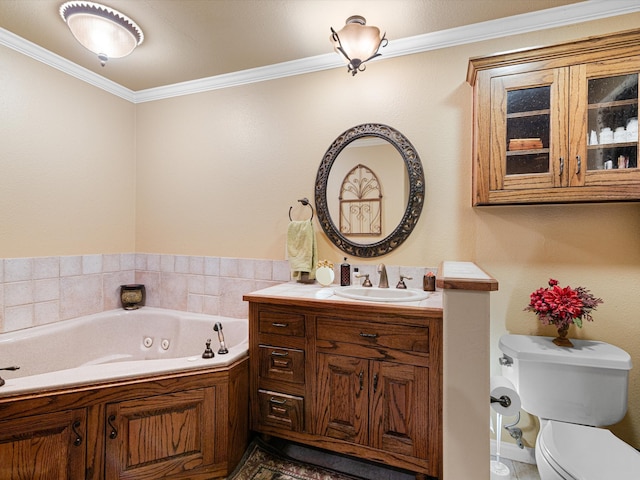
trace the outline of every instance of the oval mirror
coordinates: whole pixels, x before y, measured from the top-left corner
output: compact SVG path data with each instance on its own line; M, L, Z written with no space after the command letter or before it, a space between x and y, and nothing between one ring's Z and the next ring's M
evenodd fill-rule
M424 199L424 176L421 161L414 147L404 135L389 126L381 124L362 124L345 131L334 141L324 155L316 176L315 200L318 219L324 231L332 243L347 254L358 257L375 257L387 254L406 240L415 226L421 213Z

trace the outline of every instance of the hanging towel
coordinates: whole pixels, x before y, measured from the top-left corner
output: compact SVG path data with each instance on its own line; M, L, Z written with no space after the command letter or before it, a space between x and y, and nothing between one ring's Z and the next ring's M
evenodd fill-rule
M291 270L292 278L300 281L302 272L309 272L309 280L314 280L317 260L317 247L314 228L311 221L306 220L304 221L290 221L287 234L287 256Z

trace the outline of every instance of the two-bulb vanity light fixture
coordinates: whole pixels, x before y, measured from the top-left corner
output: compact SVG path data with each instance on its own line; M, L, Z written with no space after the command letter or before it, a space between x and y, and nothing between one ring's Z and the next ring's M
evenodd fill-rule
M109 58L120 58L131 54L135 48L143 42L144 36L139 26L131 19L117 10L97 3L85 1L69 1L60 6L60 15L67 25L78 42L86 48L97 55L103 67Z
M334 45L335 51L341 55L346 61L348 65L348 70L353 76L359 71L363 71L366 69L365 62L381 55L378 50L389 43L384 34L380 35L380 29L374 26L366 26L366 21L363 16L355 15L348 18L344 27L337 33L332 27L330 39Z

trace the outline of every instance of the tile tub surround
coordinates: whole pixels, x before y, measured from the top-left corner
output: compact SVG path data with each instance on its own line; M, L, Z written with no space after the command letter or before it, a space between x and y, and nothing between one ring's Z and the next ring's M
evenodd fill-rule
M103 254L0 259L0 332L6 332L120 308L119 286L123 284L138 283L146 284L146 305L155 307L239 318L247 318L247 305L241 298L244 294L291 280L287 260L272 260L137 253ZM421 288L425 267L408 267L387 265L390 287L394 288L401 274L413 278L405 281L409 288ZM369 273L374 286L378 284L377 265L352 263L352 267L359 267L361 273ZM336 278L340 266L336 263Z

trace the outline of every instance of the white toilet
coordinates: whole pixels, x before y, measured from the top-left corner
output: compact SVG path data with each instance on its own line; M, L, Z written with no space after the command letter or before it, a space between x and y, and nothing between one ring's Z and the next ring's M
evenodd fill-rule
M540 431L536 440L535 455L541 480L640 480L640 452L616 437L608 430L597 427L615 424L623 418L627 410L628 378L631 362L629 354L623 350L607 343L587 340L571 340L575 348L557 347L550 337L507 334L500 338L499 347L502 352L502 374L512 382L521 398L522 409L540 418Z

